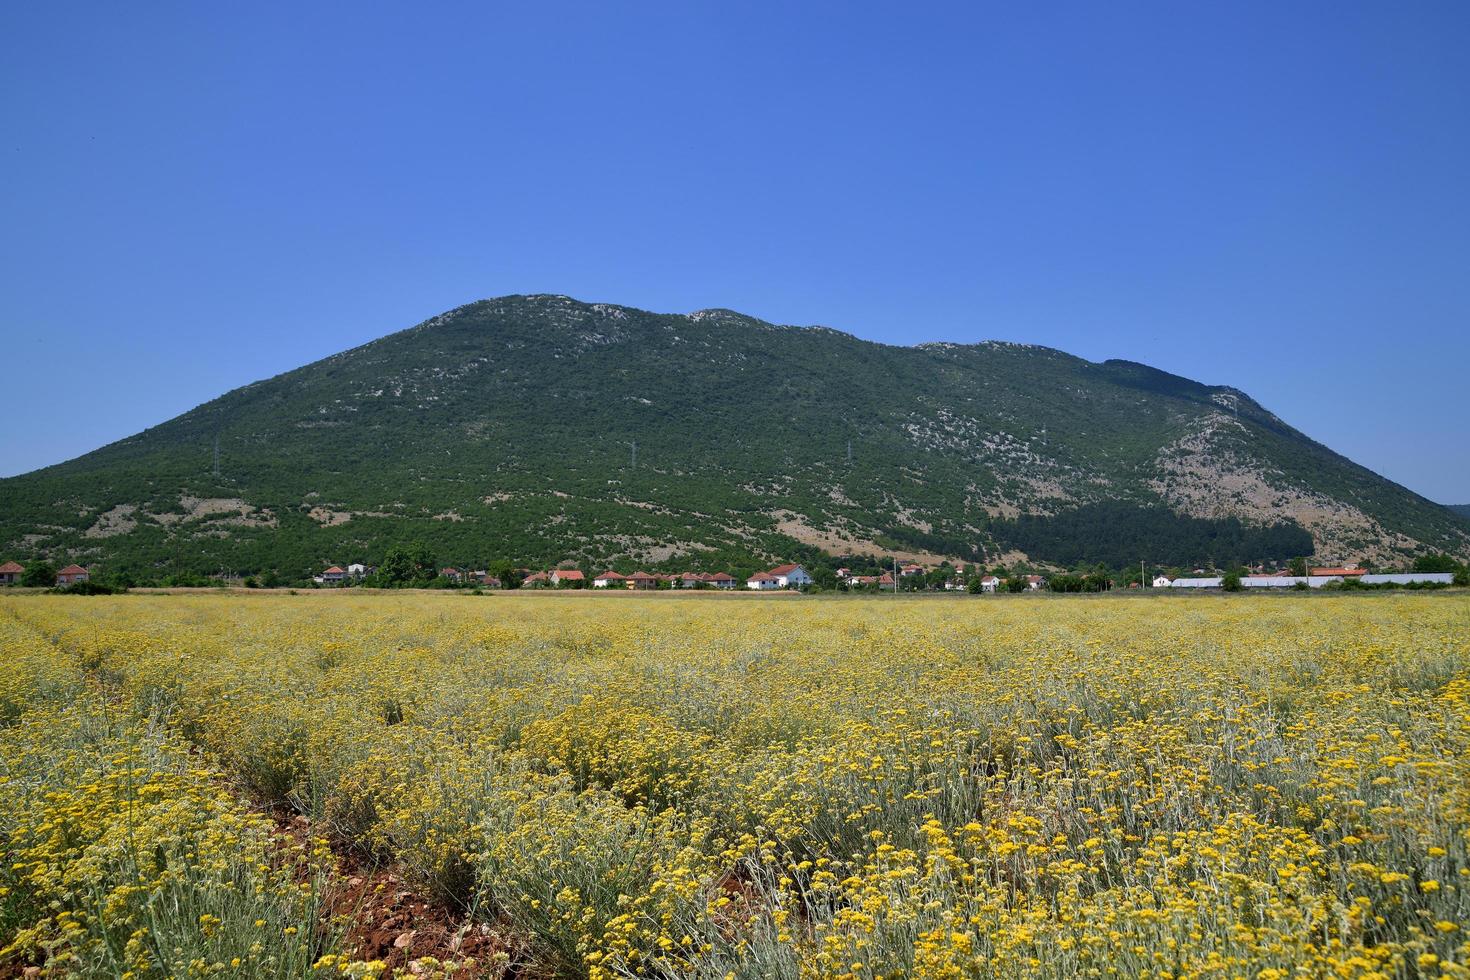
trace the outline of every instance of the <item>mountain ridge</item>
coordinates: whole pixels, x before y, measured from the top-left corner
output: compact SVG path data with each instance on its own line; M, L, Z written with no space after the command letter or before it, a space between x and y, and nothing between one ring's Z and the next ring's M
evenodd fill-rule
M1018 558L1016 518L1061 515L1106 502L1207 523L1185 537L1262 548L1272 526L1298 525L1324 558L1392 561L1427 551L1470 553L1470 530L1449 512L1306 437L1236 387L1205 384L1123 358L1092 362L1053 348L1002 341L888 346L824 326L782 326L719 307L677 315L539 293L475 301L364 344L233 390L171 419L70 461L0 481L0 546L21 555L67 554L142 571L166 567L278 567L298 573L322 562L372 556L393 542L424 538L449 555L661 565L873 552L993 560ZM1149 540L1135 536L1092 551L1111 554ZM1129 510L1103 523L1133 525Z

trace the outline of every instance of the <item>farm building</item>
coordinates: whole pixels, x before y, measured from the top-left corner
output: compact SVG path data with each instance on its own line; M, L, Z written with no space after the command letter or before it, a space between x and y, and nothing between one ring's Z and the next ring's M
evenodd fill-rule
M1453 573L1446 572L1442 573L1414 572L1415 573L1363 575L1360 580L1365 585L1395 584L1399 585L1422 584L1441 584L1446 585L1453 584L1454 578Z

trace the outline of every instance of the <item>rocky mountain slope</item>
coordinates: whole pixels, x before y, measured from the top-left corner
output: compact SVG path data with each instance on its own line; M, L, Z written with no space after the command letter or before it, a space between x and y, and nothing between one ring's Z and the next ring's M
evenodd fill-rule
M51 555L145 572L163 568L307 571L329 561L370 560L391 543L425 539L446 559L467 562L503 556L534 565L568 557L594 563L742 567L777 557L876 553L994 559L1026 552L1037 561L1281 558L1313 546L1320 559L1392 560L1430 550L1470 555L1470 524L1309 439L1237 389L1207 386L1128 361L1092 363L1052 349L1011 343L880 345L829 329L776 326L723 309L672 316L545 295L506 297L469 304L377 341L222 396L170 421L69 462L0 482L0 552L13 557Z

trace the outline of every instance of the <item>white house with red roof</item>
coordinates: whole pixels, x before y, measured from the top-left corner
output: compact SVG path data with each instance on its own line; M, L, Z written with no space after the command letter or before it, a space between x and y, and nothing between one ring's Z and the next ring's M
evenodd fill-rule
M799 588L811 585L813 581L812 577L798 564L791 563L781 565L771 569L764 573L777 580L779 588Z
M776 590L782 587L780 581L773 575L768 572L756 572L746 580L746 587L751 590L761 591Z
M348 572L339 566L333 565L327 569L316 579L323 584L340 584L347 578Z
M550 579L553 585L560 586L573 586L585 583L585 576L583 572L577 569L556 569L550 573Z
M7 561L3 564L0 564L0 586L12 586L18 584L24 571L24 567L13 561Z
M626 578L612 569L598 575L591 581L594 588L622 587Z
M717 589L735 589L738 583L734 577L725 572L717 572L708 576L707 581L710 586Z

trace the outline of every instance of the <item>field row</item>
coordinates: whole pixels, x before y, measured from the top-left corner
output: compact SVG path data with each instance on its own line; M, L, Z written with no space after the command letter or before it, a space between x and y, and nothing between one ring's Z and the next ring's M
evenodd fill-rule
M387 968L356 948L342 855L378 859L496 946L473 963L414 960L411 942L394 963L419 975L741 977L1470 976L1470 602L1448 595L1104 603L689 602L339 594L0 598L0 845L0 942L5 963L95 977L376 975ZM275 801L310 818L308 833L287 834L259 808Z

